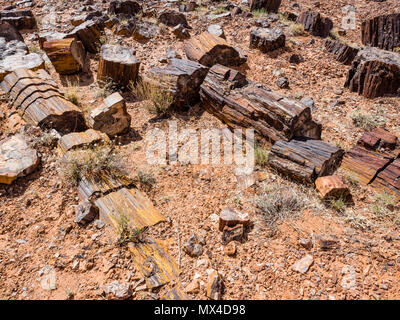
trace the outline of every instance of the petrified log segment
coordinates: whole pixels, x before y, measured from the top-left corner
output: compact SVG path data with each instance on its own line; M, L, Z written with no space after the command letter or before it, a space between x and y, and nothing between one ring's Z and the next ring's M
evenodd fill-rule
M377 175L376 179L372 182L371 186L378 190L382 190L395 195L397 199L400 199L400 159L393 160L393 162Z
M20 68L24 68L35 71L39 69L45 69L45 63L41 56L35 53L31 53L29 54L18 54L10 55L4 58L0 63L0 81L3 81L4 77L15 70Z
M232 69L219 65L215 65L210 70L206 78L201 87L200 95L205 109L233 128L253 128L263 137L273 142L280 140L288 141L294 137L306 137L320 139L321 131L321 126L312 120L310 108L307 107L295 101L284 97L259 84L247 80L244 75Z
M251 11L256 10L261 10L263 9L267 11L268 12L278 12L281 2L281 0L251 0L250 5L250 9Z
M43 49L52 63L58 73L64 75L73 74L81 71L84 65L86 53L85 54L85 49L82 43L72 38L66 38L68 39L56 40L48 41L43 44Z
M203 65L189 60L174 59L170 59L167 67L163 69L157 68L153 68L149 71L148 76L149 80L156 86L160 87L160 90L168 90L173 96L173 105L177 107L184 107L191 106L198 102L200 97L199 93L200 87L206 76L209 69Z
M343 159L342 163L342 167L347 170L351 172L354 178L358 180L360 184L364 186L372 182L380 171L382 171L385 167L389 165L392 160L389 158L372 151L367 150L359 146L356 146L347 152Z
M80 109L61 95L55 87L54 82L47 79L42 72L34 72L27 69L19 69L5 77L3 82L0 85L4 92L8 93L14 106L18 107L18 111L24 120L34 125L44 128L53 128L62 133L80 130L85 127L83 116Z
M208 32L204 32L198 36L192 38L186 43L185 48L186 55L189 60L196 61L206 66L210 67L215 64L219 64L227 66L235 66L240 65L246 62L247 56L240 50L231 46L222 38Z
M318 192L321 199L325 200L329 200L337 198L347 199L350 194L348 187L345 183L343 178L339 176L326 176L317 178L315 182L315 186Z
M399 139L394 135L388 131L382 128L377 128L369 132L364 133L363 135L357 143L359 145L366 149L375 151L381 154L386 155L389 157L397 158L400 154L400 146Z
M400 47L400 13L395 13L393 14L383 15L375 17L366 21L363 21L361 27L362 39L362 43L365 45L376 47L387 50L391 50L397 47Z
M359 51L359 48L355 47L353 47L345 43L338 40L333 40L327 39L325 42L325 47L327 51L334 54L336 60L346 65L351 65L352 62L357 55Z
M19 177L29 174L34 171L39 163L39 158L36 151L27 145L26 138L22 134L18 134L4 139L0 141L0 184L10 184Z
M125 132L129 130L131 122L131 116L128 114L126 106L125 101L121 95L117 91L104 99L104 103L97 108L93 109L90 113L88 117L88 123L91 128L98 130L107 134L110 136L114 136Z
M304 139L297 138L288 142L281 140L275 143L271 149L268 160L268 164L279 172L298 181L308 183L313 183L316 178L333 174L340 164L344 151L334 146L320 140Z
M130 16L135 15L141 11L142 9L141 5L138 2L130 0L120 0L116 1L112 1L110 4L108 11L109 14L123 14L128 15Z
M38 34L39 41L39 45L42 50L43 48L43 46L44 42L48 41L59 40L63 39L68 38L68 34L59 32L48 31L50 32L43 32ZM69 37L75 38L77 38L73 35L72 35Z
M351 68L348 73L347 79L345 85L350 91L359 93L359 94L369 98L373 98L393 94L398 94L400 86L400 56L395 53L371 47L366 47L360 50L353 62Z
M264 53L272 51L285 46L285 41L286 37L281 28L276 28L272 29L268 28L256 28L251 31L250 36L250 48L257 48Z
M19 30L26 29L32 29L36 27L36 20L31 10L5 10L1 12L0 13L0 19L2 22L6 22L12 25Z
M6 42L12 41L13 40L17 40L23 42L24 40L22 36L16 28L10 24L9 23L0 21L0 37L4 38Z
M178 25L181 25L186 28L191 29L186 19L186 16L182 13L178 13L180 12L170 10L166 10L161 13L158 18L159 22L160 22L170 27L174 27Z
M86 50L91 53L97 53L101 45L100 38L101 30L98 24L90 20L81 24L72 30L66 37L73 37L82 42Z
M103 81L111 80L115 83L126 88L131 82L135 83L137 79L139 70L140 61L136 58L134 49L132 48L115 45L110 45L106 44L101 47L101 51L98 72L98 80Z
M89 129L83 132L75 132L64 135L61 138L58 142L58 146L62 154L64 154L68 151L73 150L78 148L82 148L94 145L102 144L106 144L110 141L107 135L106 135L101 132L91 129Z
M330 19L326 17L322 17L319 12L314 12L306 11L301 13L297 20L298 23L303 24L305 31L306 31L315 36L319 36L324 38L328 36L330 32L333 27L333 23Z

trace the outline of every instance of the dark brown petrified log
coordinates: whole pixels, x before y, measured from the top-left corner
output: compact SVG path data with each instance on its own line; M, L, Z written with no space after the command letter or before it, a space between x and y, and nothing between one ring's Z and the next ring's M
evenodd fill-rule
M176 11L170 10L165 10L160 13L160 14L158 18L159 22L160 22L170 27L174 27L178 25L182 25L185 28L191 29L186 19L186 16L182 13Z
M18 30L13 26L10 24L9 23L0 21L0 37L4 38L6 42L12 41L13 40L17 40L23 42L24 40L22 36Z
M49 31L47 32L43 32L38 34L39 41L39 45L41 49L43 49L43 45L45 41L59 40L63 39L68 38L68 34L60 32L57 32ZM69 37L75 38L77 38L73 35Z
M2 22L6 22L12 25L19 30L26 29L34 29L36 26L36 20L31 10L5 10L0 12L0 19Z
M389 157L397 158L400 154L400 145L398 137L394 135L388 131L382 128L377 128L369 132L364 133L364 134L357 143L361 146L366 149L375 151L381 154L387 155Z
M395 13L391 14L378 16L368 20L362 22L361 29L362 39L362 43L365 45L376 47L387 50L391 50L397 47L400 47L400 13Z
M269 28L256 28L251 31L250 36L250 48L257 48L264 53L272 51L285 46L285 41L286 37L281 28L277 28L273 29Z
M172 105L178 107L186 107L191 106L198 102L200 98L199 92L201 84L202 84L208 72L209 68L194 61L178 59L170 59L167 67L163 69L159 68L153 68L149 71L147 76L149 81L161 89L159 90L167 90L172 94L173 98Z
M359 93L359 94L369 98L373 98L388 95L398 94L398 91L400 87L400 56L396 53L386 51L371 47L366 47L361 49L355 58L349 71L345 85L350 91Z
M141 5L136 1L128 0L118 0L116 1L112 1L109 6L108 13L112 15L123 14L128 15L126 16L131 16L135 15L141 11L142 9Z
M388 193L392 194L398 199L400 199L400 159L396 159L382 171L378 174L376 178L371 184L372 187L378 190L382 190Z
M27 69L17 69L16 71L6 76L0 85L4 92L8 93L11 102L17 109L23 119L29 123L44 128L53 128L61 133L65 133L82 130L85 126L83 115L80 109L61 95L54 82L48 79L48 74L43 70L37 73Z
M114 83L123 87L127 87L131 82L135 83L137 80L139 70L140 62L135 55L135 50L132 48L115 45L106 44L101 47L100 57L98 71L98 80L105 82L109 80L113 81Z
M198 36L194 37L187 41L185 48L186 55L189 60L196 61L206 66L210 67L215 64L219 64L227 66L235 66L240 65L246 62L247 57L241 50L231 46L222 38L208 32L204 32Z
M91 53L97 53L101 45L100 38L101 33L101 29L99 24L93 21L89 20L81 24L72 30L66 37L73 37L82 42L86 50Z
M79 41L72 38L67 38L65 39L48 41L43 44L43 49L52 63L58 73L63 74L73 74L81 71L84 65L86 53L83 44Z
M295 137L307 137L316 139L320 139L321 131L321 126L312 120L310 108L309 108L298 102L284 97L260 84L248 81L244 75L235 70L219 65L215 65L210 70L206 78L201 87L200 95L204 108L232 128L253 128L262 136L268 140L274 142L279 140L283 140L287 141Z
M267 11L268 12L278 12L281 2L281 0L251 0L250 5L250 9L251 11L256 10L261 10L263 9Z
M324 38L328 36L330 32L333 27L333 23L330 19L326 17L322 17L319 12L306 11L301 13L297 20L298 23L303 24L305 31L306 31L313 35L322 37Z
M314 183L315 179L323 176L332 175L339 166L344 152L340 149L323 141L319 140L297 138L288 142L281 140L274 144L270 151L268 159L268 164L279 172L295 180L305 183Z
M355 47L353 47L341 41L337 40L333 40L327 39L325 42L325 47L327 51L334 54L336 60L346 65L351 65L352 62L358 53L359 52L359 48Z

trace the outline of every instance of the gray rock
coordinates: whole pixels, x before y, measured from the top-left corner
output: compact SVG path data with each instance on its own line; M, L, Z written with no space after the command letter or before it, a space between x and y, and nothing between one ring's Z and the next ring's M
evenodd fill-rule
M209 26L207 30L208 32L224 39L226 39L226 37L223 29L220 25L216 24L213 24Z
M78 205L75 212L75 222L83 225L88 223L92 221L97 217L99 210L97 206L93 205L90 201L86 200L85 200Z
M184 246L184 250L189 256L194 257L198 257L202 255L203 253L203 246L201 245L205 243L203 238L194 234L192 234L189 239L185 242Z
M283 89L284 88L289 88L289 82L287 78L286 77L282 77L278 79L277 82L278 87Z
M292 265L292 269L295 271L303 274L307 272L312 264L313 264L313 258L311 255L307 255L301 259L297 261Z
M305 106L311 108L312 110L315 106L314 101L311 97L304 97L301 101L301 103L305 105Z

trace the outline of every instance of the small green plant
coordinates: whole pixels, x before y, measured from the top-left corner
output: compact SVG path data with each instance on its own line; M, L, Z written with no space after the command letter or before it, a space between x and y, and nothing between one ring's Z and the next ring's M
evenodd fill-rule
M130 224L130 222L127 216L121 213L119 217L117 225L118 243L121 245L125 244L129 242L133 242L137 243L139 242L143 242L143 235L146 229L132 228Z
M215 14L221 14L229 11L224 7L223 8L222 6L217 8L212 12Z
M365 230L371 227L371 223L365 217L361 215L357 215L353 214L346 217L346 221L350 223L350 224L353 228L358 229Z
M370 130L381 126L385 124L385 119L377 115L373 115L365 113L360 111L357 111L351 115L351 118L355 126L361 128L365 130Z
M345 199L342 198L344 197L340 197L336 199L330 199L329 202L329 206L336 211L340 213L344 212L346 208L346 203Z
M266 16L267 15L267 11L264 9L257 9L252 11L254 18L258 19Z
M255 154L255 161L256 165L263 167L263 166L267 165L268 161L268 159L269 151L257 145L256 146L254 150Z
M102 81L98 81L95 93L95 97L96 99L101 98L105 98L113 93L117 91L117 86L112 80L108 79L109 80Z
M65 94L65 98L74 104L78 106L80 106L80 103L78 95L79 91L79 87L76 83L78 82L72 83L68 78L67 83L67 88Z
M295 23L291 23L288 28L288 34L292 36L301 36L305 34L305 30L303 25L301 24Z
M163 115L168 113L173 102L173 97L169 88L168 82L169 83L168 79L163 79L163 85L167 84L167 87L162 87L152 82L139 81L135 84L131 83L130 86L131 91L137 100L148 102L145 105L148 110L159 115Z
M153 174L152 173L140 170L138 170L137 177L141 185L150 188L152 188L156 182L156 180Z
M355 186L359 186L359 182L357 178L354 174L350 173L348 173L345 177L346 180L350 185Z
M393 206L395 203L395 197L394 195L389 193L385 191L382 191L375 196L376 200L380 202L384 205L388 207Z

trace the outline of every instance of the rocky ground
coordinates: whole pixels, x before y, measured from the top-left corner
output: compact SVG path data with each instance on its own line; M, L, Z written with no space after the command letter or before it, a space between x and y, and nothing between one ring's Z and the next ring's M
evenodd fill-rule
M156 207L169 220L151 229L154 236L167 241L170 254L180 262L182 288L200 285L198 290L189 290L189 298L206 299L206 285L211 271L216 270L222 275L225 287L222 299L396 299L400 297L399 274L400 268L399 207L395 200L384 198L368 187L351 184L350 189L354 202L339 212L321 203L314 188L299 185L284 178L262 165L257 166L258 178L251 187L244 189L235 176L235 166L175 165L153 166L146 163L145 134L156 127L167 131L169 119L177 121L179 129L225 128L224 124L197 105L188 112L176 113L165 119L156 119L143 102L137 102L129 92L124 92L129 112L132 118L131 132L115 139L115 152L124 164L124 171L132 178L137 179L138 172L146 173L155 179L151 187L139 185ZM108 294L110 286L122 291L130 285L134 293L122 297L132 299L159 299L173 284L150 293L143 285L143 279L131 260L131 256L124 246L119 246L109 227L99 219L83 228L74 222L74 214L78 199L76 190L63 179L59 171L60 161L50 133L44 133L36 128L26 128L41 157L41 162L37 172L17 180L13 185L0 185L0 299L103 299L116 297ZM312 117L323 125L322 139L345 149L351 148L365 131L354 124L352 117L357 112L363 112L400 137L399 97L367 99L343 88L349 67L335 61L332 55L324 50L323 39L307 34L287 37L286 46L271 55L249 48L249 34L257 18L242 15L211 20L206 17L228 2L201 1L205 5L187 14L191 37L199 34L215 22L223 27L228 43L240 48L248 55L248 64L239 68L250 79L257 81L282 94L299 100L313 98ZM348 30L344 39L360 45L360 26L363 19L383 13L400 12L398 0L376 1L323 1L300 0L296 2L283 0L279 10L299 13L309 7L332 19L335 26L339 26L344 15L341 8L352 4L356 10L356 30ZM177 39L169 27L161 26L162 30L154 39L145 43L137 42L133 38L117 37L107 30L107 37L114 42L133 47L141 63L140 74L155 66L161 66L160 57L165 57L169 46L184 58L184 40ZM87 5L108 8L109 1L37 1L31 9L40 22L39 27L62 31L71 30L70 18ZM89 71L80 76L79 87L67 86L75 77L59 76L50 64L45 64L51 75L66 92L76 89L81 109L86 110L101 104L103 93L96 82L98 55L91 54ZM248 230L246 242L234 244L237 253L228 256L228 248L222 244L217 218L226 205L248 213L254 225ZM297 209L272 224L266 222L256 205L261 198L284 187L292 190L299 201ZM10 115L4 99L0 104L1 117L0 128L2 138L21 129L25 124L22 119ZM203 255L193 258L182 251L181 246L194 233L204 238ZM27 31L22 33L29 48L41 52L34 31ZM287 33L290 26L286 20L270 18L270 25L281 26ZM293 53L302 54L304 62L294 65L288 61ZM276 81L284 75L291 87L281 90ZM293 265L300 260L305 272L294 271ZM3 1L0 5L1 10L16 1ZM168 1L159 1L160 9ZM240 6L242 1L229 0Z

